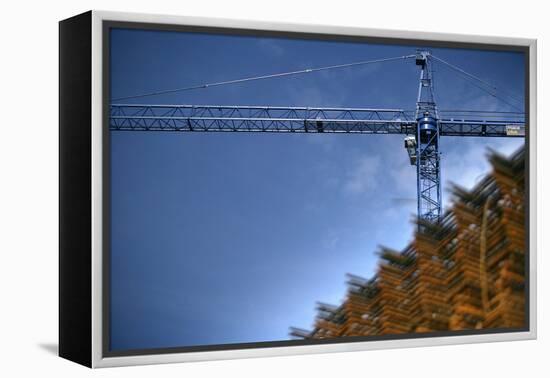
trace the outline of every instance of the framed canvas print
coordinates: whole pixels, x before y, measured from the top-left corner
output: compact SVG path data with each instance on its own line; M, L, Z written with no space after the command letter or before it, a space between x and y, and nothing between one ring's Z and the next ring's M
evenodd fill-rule
M525 339L536 338L536 107L536 40L272 23L91 11L60 22L60 187L59 354L88 367L100 367Z

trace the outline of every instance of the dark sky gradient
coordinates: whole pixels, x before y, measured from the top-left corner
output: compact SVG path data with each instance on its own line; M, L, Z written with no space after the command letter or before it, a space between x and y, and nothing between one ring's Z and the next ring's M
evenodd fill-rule
M111 269L111 346L114 350L282 340L288 339L288 326L311 327L316 300L338 304L345 292L345 272L371 277L376 266L378 244L401 250L413 234L411 220L416 208L416 169L409 165L402 136L333 135L161 133L111 132ZM159 90L299 69L411 54L416 48L367 44L131 30L113 30L111 38L111 94L113 98ZM374 107L414 109L419 71L411 60L317 73L125 101L139 103ZM484 157L488 147L510 154L524 142L518 139L480 139L443 137L443 179L470 187L489 169ZM444 49L433 49L434 54L498 86L523 97L523 55L513 53ZM439 109L515 110L464 81L439 64L434 75Z

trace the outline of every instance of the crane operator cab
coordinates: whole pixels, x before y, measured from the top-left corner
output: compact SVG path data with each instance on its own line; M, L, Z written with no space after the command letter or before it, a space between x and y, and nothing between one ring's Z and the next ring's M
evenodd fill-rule
M425 112L424 115L417 120L420 133L420 142L422 146L429 145L436 145L438 141L436 137L437 129L438 125L436 119L431 116L429 112ZM404 140L404 146L408 153L411 165L416 165L417 155L417 135L407 135Z
M433 138L437 132L438 125L436 119L431 116L429 112L425 112L424 115L417 120L420 131L420 142L423 144L437 144L437 138Z

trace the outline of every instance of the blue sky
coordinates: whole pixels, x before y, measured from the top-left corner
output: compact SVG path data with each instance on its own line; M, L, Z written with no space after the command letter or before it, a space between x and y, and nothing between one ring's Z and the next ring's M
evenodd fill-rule
M375 272L379 244L401 250L411 238L414 230L411 220L416 210L416 171L409 163L402 136L342 135L155 133L111 132L111 346L113 350L284 340L288 339L289 326L309 328L313 323L315 301L339 304L345 293L345 273L369 277ZM306 68L412 54L416 46L390 46L368 44L116 29L111 34L111 96L115 98L165 89ZM124 101L141 103L374 107L414 109L418 82L418 69L412 60L407 60L137 99ZM519 139L484 139L445 137L441 142L444 189L451 181L470 188L489 169L485 156L488 146L508 155L524 143ZM523 98L523 56L517 53L446 49L431 49L435 55ZM439 109L514 111L508 105L474 87L438 64L433 75ZM444 190L444 199L447 204L450 196Z

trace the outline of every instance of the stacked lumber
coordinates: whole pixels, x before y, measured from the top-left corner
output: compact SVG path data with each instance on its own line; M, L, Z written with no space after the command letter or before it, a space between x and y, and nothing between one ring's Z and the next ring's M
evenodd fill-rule
M413 332L425 332L445 330L447 329L451 313L448 301L447 280L449 273L445 260L441 254L440 247L441 243L440 239L441 229L431 229L423 228L422 232L418 232L413 243L416 253L417 258L416 271L416 284L411 293L414 298L414 308L412 320L416 327Z
M348 274L348 292L347 297L343 304L343 308L347 320L345 328L343 330L343 334L349 336L360 336L366 334L378 334L380 318L380 306L372 300L379 297L379 288L375 279L368 280L361 277Z
M313 330L291 328L291 335L298 338L315 339L348 336L361 336L497 328L522 328L525 323L525 254L526 248L524 171L525 160L523 148L508 159L493 152L490 156L492 171L470 191L454 185L452 205L437 224L420 222L414 239L402 252L383 247L377 252L380 258L377 273L370 279L348 274L348 293L340 306L319 303Z
M484 326L492 328L513 327L523 327L525 320L525 239L526 241L524 186L524 166L523 159L517 159L510 162L497 155L492 155L491 162L494 168L493 176L496 184L499 189L499 195L494 198L495 206L490 218L491 225L487 229L492 230L487 239L487 270L492 283L489 307Z
M379 324L378 334L385 334L406 333L411 331L410 316L412 308L411 287L414 283L414 279L416 264L416 257L415 252L411 247L401 253L383 247L379 253L381 258L377 275L378 281L379 294L373 300L379 313Z

